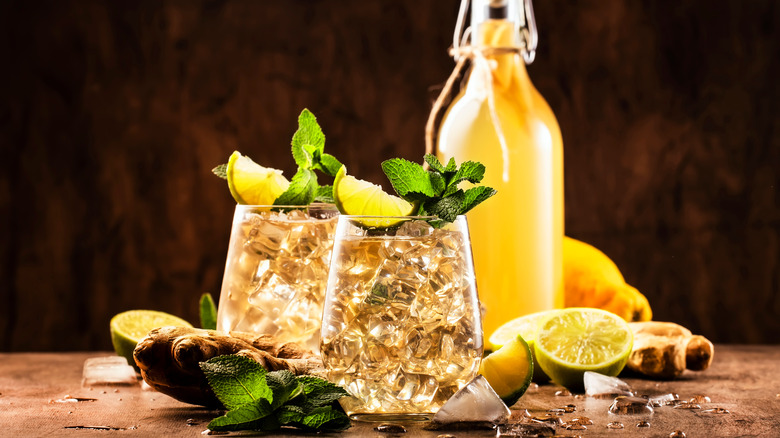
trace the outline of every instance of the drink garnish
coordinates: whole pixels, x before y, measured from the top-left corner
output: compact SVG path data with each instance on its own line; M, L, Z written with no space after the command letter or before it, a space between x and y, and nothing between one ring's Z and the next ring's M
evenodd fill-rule
M342 165L335 157L324 151L325 137L314 115L308 109L304 109L298 117L298 129L293 136L291 144L292 155L298 167L295 175L288 182L280 170L263 167L235 151L228 163L217 166L211 171L216 175L227 180L233 197L239 204L262 205L268 204L279 205L307 205L313 202L322 202L333 203L332 186L318 184L316 170L334 178Z
M350 427L350 421L337 402L339 398L349 395L344 389L325 380L312 376L296 376L287 370L267 372L259 363L247 357L236 355L223 355L199 364L216 396L229 411L224 415L216 418L209 423L208 428L213 431L257 430L267 431L280 430L283 426L302 429L309 431L341 431Z

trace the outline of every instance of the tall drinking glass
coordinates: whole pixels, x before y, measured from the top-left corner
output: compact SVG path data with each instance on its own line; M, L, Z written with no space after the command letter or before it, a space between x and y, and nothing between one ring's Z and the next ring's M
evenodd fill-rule
M320 350L330 381L345 387L352 397L342 399L342 404L352 419L371 420L428 419L438 410L447 399L476 376L483 350L481 322L467 224L464 216L440 229L433 228L421 217L374 217L341 215L338 221L324 309Z
M274 335L283 342L297 342L316 350L318 346L323 303L334 234L338 212L335 206L326 204L313 204L309 206L264 206L236 205L230 241L218 308L217 329L224 331L240 331Z

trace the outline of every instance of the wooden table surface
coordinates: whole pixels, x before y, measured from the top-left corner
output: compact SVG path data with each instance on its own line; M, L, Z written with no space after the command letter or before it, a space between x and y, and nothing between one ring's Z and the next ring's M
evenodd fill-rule
M555 395L562 388L551 384L532 388L513 408L514 416L519 416L525 408L533 415L543 416L547 410L573 404L577 411L561 416L564 421L577 416L587 416L594 422L584 430L569 430L557 425L557 434L561 436L634 436L667 437L675 430L683 431L687 437L736 436L780 437L780 346L741 346L717 345L713 367L701 373L686 372L681 379L674 381L656 381L632 378L624 378L640 394L652 395L673 392L686 399L699 395L709 396L712 403L704 403L699 411L660 407L650 416L613 415L607 412L610 401L574 395ZM81 387L82 366L85 359L111 354L98 352L72 353L0 353L0 436L154 436L191 437L202 436L207 424L218 412L178 402L162 394L142 389L141 384L129 387ZM406 437L496 437L495 430L428 431L417 425L406 425ZM353 427L342 434L321 434L317 436L379 437L400 435L377 432L375 424L353 422ZM81 402L57 402L67 396L97 400ZM610 430L605 425L617 421L624 423L624 429ZM729 412L720 414L704 412L713 408L724 408ZM641 421L647 421L651 426L644 428L635 427ZM290 431L294 435L306 435Z

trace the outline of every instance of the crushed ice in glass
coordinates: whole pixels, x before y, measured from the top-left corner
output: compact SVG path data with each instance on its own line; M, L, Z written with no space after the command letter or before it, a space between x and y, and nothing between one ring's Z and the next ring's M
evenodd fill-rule
M495 392L483 376L479 375L452 396L433 417L433 421L439 423L472 422L484 422L499 423L508 419L511 413L509 409Z
M655 411L646 398L639 397L617 396L609 408L609 412L613 414L626 415L647 414L651 414Z
M138 379L134 368L128 364L127 360L123 357L117 356L111 356L107 357L99 357L89 358L84 361L83 372L82 386L115 385L134 385L138 383Z
M599 398L611 398L617 396L634 396L631 388L627 383L615 377L608 376L598 373L587 371L583 377L585 391L588 396Z

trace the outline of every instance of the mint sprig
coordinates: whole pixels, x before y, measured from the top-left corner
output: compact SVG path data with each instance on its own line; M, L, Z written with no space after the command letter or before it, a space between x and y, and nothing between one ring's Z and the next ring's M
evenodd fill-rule
M298 117L298 129L294 134L291 142L293 158L298 166L298 170L292 179L289 188L275 200L274 205L307 205L315 201L322 202L332 202L332 192L320 191L320 187L330 187L319 185L315 171L320 171L331 177L335 176L342 164L333 156L324 152L325 136L314 115L308 109L304 109Z
M294 133L291 143L291 150L293 158L298 167L296 173L291 180L289 188L274 201L274 205L307 205L315 202L334 203L331 185L319 185L315 171L321 172L331 177L335 177L342 164L337 158L324 152L325 136L314 115L309 109L304 109L298 117L298 130ZM227 164L220 164L212 169L212 173L223 179L227 179Z
M217 310L213 299L210 293L203 293L199 302L201 328L211 330L216 330L217 318Z
M445 167L434 155L428 154L423 158L430 168L425 170L422 165L399 158L384 161L381 166L397 194L408 202L419 203L418 215L426 216L430 215L438 217L442 222L434 223L435 226L454 221L458 215L464 214L496 193L495 189L485 186L475 186L465 191L457 186L463 182L477 184L482 181L485 173L485 165L472 161L467 161L458 166L452 158Z
M312 376L296 376L288 371L278 371L268 372L258 363L244 356L228 355L214 358L200 364L214 393L228 410L224 415L216 418L209 423L208 428L214 431L256 430L271 431L286 427L293 427L310 431L341 431L350 427L350 421L337 402L341 397L349 395L344 389L325 380Z

